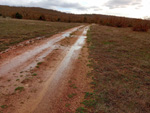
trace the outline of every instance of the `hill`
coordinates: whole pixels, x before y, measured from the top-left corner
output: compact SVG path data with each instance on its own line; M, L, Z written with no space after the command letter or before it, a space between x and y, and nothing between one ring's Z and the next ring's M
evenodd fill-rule
M14 16L17 12L22 15L23 19L30 19L37 20L41 18L39 17L43 17L43 20L52 21L71 22L81 22L96 23L101 19L99 18L103 19L115 17L116 16L112 16L97 14L82 14L78 15L76 14L66 13L50 9L45 9L37 7L22 7L6 6L0 5L0 14L4 16L5 17L14 17L12 18L16 17Z
M4 17L9 17L16 18L16 15L20 14L21 17L18 18L28 19L37 20L42 20L56 22L68 22L87 23L93 23L110 26L117 27L133 27L133 30L136 31L147 31L150 27L150 22L149 20L145 20L132 18L128 18L122 17L112 16L97 14L83 14L79 15L67 13L62 12L53 10L40 8L36 7L20 7L4 6L0 5L0 15L2 15Z
M18 7L4 6L0 5L0 14L2 14L5 18L6 16L10 17L14 17L14 16L17 12L22 15L23 19L30 19L37 20L41 18L39 17L43 17L44 20L51 21L61 21L65 22L64 21L68 22L72 21L73 22L79 22L79 19L81 23L81 20L85 20L84 19L83 17L85 16L71 14L65 13L62 12L49 9L45 9L36 7Z

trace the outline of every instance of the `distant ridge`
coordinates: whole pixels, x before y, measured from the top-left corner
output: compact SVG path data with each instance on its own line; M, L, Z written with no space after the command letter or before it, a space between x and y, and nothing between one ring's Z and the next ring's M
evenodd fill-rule
M21 14L23 17L23 19L30 19L37 20L41 17L39 16L45 16L45 19L49 21L54 21L71 22L93 22L95 17L97 18L99 17L104 18L109 17L113 17L111 16L104 15L98 14L100 15L94 14L75 14L67 13L63 12L50 9L46 9L37 7L20 7L12 6L0 5L0 14L2 14L4 16L13 17L13 15L17 13L17 12Z
M7 17L17 18L18 15L21 20L21 18L25 19L40 20L56 22L66 22L87 23L93 23L110 26L115 27L131 27L135 28L132 30L137 31L148 31L148 30L150 27L150 21L148 20L144 20L140 19L130 18L122 17L112 16L97 14L76 14L66 13L54 10L49 9L45 9L37 7L22 7L6 6L0 5L0 16Z

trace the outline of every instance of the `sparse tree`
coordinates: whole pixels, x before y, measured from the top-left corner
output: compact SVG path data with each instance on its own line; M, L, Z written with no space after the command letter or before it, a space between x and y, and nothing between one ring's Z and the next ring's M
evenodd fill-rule
M41 15L39 18L39 20L41 20L45 21L46 19L44 15Z
M59 23L61 19L59 18L57 20Z
M22 19L22 15L17 12L15 15L15 18L20 19Z

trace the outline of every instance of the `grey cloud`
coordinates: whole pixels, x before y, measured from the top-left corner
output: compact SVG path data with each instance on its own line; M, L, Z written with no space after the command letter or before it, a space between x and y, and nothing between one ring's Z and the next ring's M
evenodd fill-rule
M11 1L8 0L4 1L6 0L1 0L3 1L0 1L1 6L2 5L21 6L37 7L39 7L51 9L56 8L54 9L60 8L73 9L82 10L86 10L90 8L90 9L93 7L89 7L83 6L81 4L77 3L66 2L65 0L44 0L37 2L31 1L33 2L25 2L25 0L23 2L15 0L13 1L9 0Z
M37 3L33 2L32 2L29 4L27 5L32 6L37 6L35 7L39 6L37 7L49 8L53 7L68 8L82 10L86 10L86 7L83 6L77 3L70 3L60 0L44 0L42 1Z
M137 6L141 5L142 0L110 0L104 5L106 6L110 8L110 9L119 8L124 8L128 6Z
M103 9L99 8L94 8L94 11L101 11Z
M138 5L134 8L137 9L139 9L144 6L142 5Z
M32 0L27 2L26 0L21 0L23 1L19 0L21 1L15 0L2 0L2 1L0 0L0 4L3 5L18 6L34 7L40 7L49 9L53 9L58 10L59 8L59 10L63 9L69 11L67 10L75 9L80 11L80 10L84 11L88 11L90 9L97 10L100 9L96 6L91 6L89 7L81 5L83 4L78 3L74 3L68 2L64 0L46 0L36 1Z

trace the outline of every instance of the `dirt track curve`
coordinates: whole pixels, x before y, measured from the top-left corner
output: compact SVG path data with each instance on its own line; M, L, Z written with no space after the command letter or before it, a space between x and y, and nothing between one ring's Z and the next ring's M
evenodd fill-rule
M80 62L76 62L79 60L79 56L82 54L81 51L85 45L85 41L87 32L90 26L80 26L58 34L46 39L39 40L34 43L15 48L5 53L0 53L0 106L4 106L0 108L0 112L11 113L64 113L68 111L72 112L76 109L73 107L69 108L65 107L67 101L64 96L68 94L68 90L74 92L74 90L70 89L71 87L76 88L75 84L70 84L73 86L68 87L68 81L72 82L76 74L86 74L86 67L81 67L84 63ZM84 82L82 79L85 79L80 75L80 81L76 81L77 83L83 81L83 83L77 85L83 86ZM80 95L79 97L75 98L74 102L80 99ZM82 52L86 55L87 54L86 50ZM76 103L71 102L73 106L75 106ZM82 88L77 92L81 92ZM76 95L78 94L76 91Z

